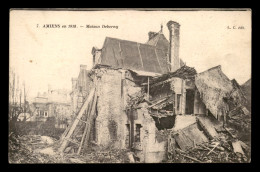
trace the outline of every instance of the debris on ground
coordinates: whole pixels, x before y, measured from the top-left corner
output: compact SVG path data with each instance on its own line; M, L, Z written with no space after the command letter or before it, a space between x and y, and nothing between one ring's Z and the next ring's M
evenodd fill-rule
M251 157L251 152L250 148L247 144L243 142L238 140L234 140L232 137L223 135L218 138L215 138L209 141L210 142L205 142L200 144L196 144L196 146L194 147L190 147L184 151L176 146L175 149L171 149L171 152L168 151L168 162L183 163L249 163L251 160L250 155Z
M46 137L42 137L39 135L30 135L18 136L12 133L9 136L9 163L16 163L14 164L20 163L24 164L57 163L80 163L78 164L85 163L124 163L129 161L127 157L127 150L113 149L102 149L97 151L95 150L90 150L86 151L83 155L78 155L76 152L59 154L58 149L59 141L52 138L47 138L52 140L54 142L46 142Z
M60 163L62 162L62 158L57 154L52 154L52 155L44 153L41 153L41 150L45 150L49 151L51 150L45 149L50 145L40 138L42 137L38 135L30 135L18 136L13 133L9 133L9 163L21 163L25 164L30 163Z
M229 112L229 116L228 122L229 126L230 126L236 130L232 133L236 133L235 135L240 138L247 139L251 139L247 137L251 134L249 134L251 131L251 113L243 106L239 106L233 110Z
M33 152L38 152L44 154L51 155L55 155L55 153L52 147L49 147L44 149L38 150L38 149L35 151Z
M48 136L41 136L41 140L45 141L46 143L50 145L54 144L54 143L56 139L52 138Z

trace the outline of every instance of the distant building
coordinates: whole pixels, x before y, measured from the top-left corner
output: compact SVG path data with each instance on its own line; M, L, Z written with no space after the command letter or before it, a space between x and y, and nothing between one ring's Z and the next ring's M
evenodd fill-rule
M33 117L34 121L46 121L48 116L48 109L47 105L48 101L48 98L42 97L36 97L33 103L32 102L33 107L32 105L33 113Z
M89 92L92 82L91 83L92 79L89 76L89 70L87 70L87 66L85 65L80 65L80 70L79 74L77 78L72 78L72 91L70 94L71 102L71 106L74 116L78 112L82 105L86 97L88 96Z
M38 93L38 96L34 98L34 100L30 108L32 113L32 117L31 121L45 121L49 118L54 118L55 120L55 124L56 128L66 128L66 127L71 120L71 115L72 115L70 102L69 99L69 92L65 90L54 90L49 87L47 94L46 92L42 94Z

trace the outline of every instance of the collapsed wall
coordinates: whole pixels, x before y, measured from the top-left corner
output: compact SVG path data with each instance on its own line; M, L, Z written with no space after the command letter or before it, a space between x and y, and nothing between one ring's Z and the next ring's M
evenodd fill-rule
M243 93L241 88L238 83L234 80L230 81L228 77L223 73L220 65L198 74L195 78L195 83L197 87L203 102L205 103L206 107L213 116L219 121L223 123L223 125L229 125L232 120L232 116L237 123L238 121L238 126L242 124L240 123L246 119L244 118L250 118L250 114L246 108L244 107L247 101ZM250 120L245 124L246 128L250 129ZM236 120L241 117L242 119Z
M139 163L140 162L153 163L157 163L162 162L162 161L167 159L167 154L166 150L167 148L167 144L168 134L166 130L159 130L156 126L156 122L154 118L152 117L147 108L147 106L148 106L146 102L140 104L141 108L136 109L132 111L132 115L135 116L134 121L132 121L132 125L134 128L133 139L134 139L132 147L132 149L135 154L138 158Z
M224 74L221 70L221 66L217 66L206 71L198 74L195 78L195 83L198 90L199 91L203 101L205 104L207 109L209 109L212 114L215 118L219 120L223 119L223 116L225 116L228 110L227 104L223 101L223 98L227 96L230 91L231 93L232 87L233 89L232 84L230 81Z

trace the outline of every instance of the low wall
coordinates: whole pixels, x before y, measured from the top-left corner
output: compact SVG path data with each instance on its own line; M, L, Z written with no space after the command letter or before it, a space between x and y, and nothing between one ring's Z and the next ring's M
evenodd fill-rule
M59 128L55 128L55 124L48 121L44 122L42 121L36 122L38 121L19 122L19 121L15 123L17 124L11 126L11 127L15 127L11 130L17 133L15 134L22 135L36 135L49 136L54 138L59 139L62 134L65 130L66 129Z

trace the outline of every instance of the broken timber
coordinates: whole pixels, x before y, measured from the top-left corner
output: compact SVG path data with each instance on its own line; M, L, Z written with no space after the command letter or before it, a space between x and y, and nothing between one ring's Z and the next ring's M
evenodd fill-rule
M169 97L165 98L161 100L160 100L154 104L153 104L147 107L150 108L168 99L168 98Z
M86 126L84 130L84 131L81 141L77 154L80 154L81 149L84 142L86 142L87 143L89 139L90 134L90 130L92 125L91 125L94 118L96 107L97 96L96 93L95 93L93 102L91 108L89 115L87 119Z
M72 135L80 120L79 119L83 116L85 109L87 112L89 107L90 109L90 103L92 100L95 94L95 88L93 88L90 92L88 97L82 106L77 116L77 118L76 118L71 126L71 127L68 132L64 137L62 141L61 139L61 145L59 149L60 152L63 152L68 144L68 142L69 142Z

